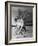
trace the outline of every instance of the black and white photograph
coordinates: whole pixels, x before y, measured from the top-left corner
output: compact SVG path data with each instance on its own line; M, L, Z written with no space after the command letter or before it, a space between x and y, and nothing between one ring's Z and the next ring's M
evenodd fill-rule
M16 6L18 7L11 7L11 27L12 35L16 38L23 38L28 37L32 37L33 31L33 8L31 7L20 7Z
M36 7L37 4L35 3L27 3L17 2L19 3L13 2L7 2L5 3L9 5L5 5L6 12L5 13L6 19L5 24L6 22L6 26L5 30L6 28L5 33L6 33L5 36L5 41L7 44L11 44L12 42L12 44L17 43L31 43L29 42L33 43L31 42L36 42L37 38L36 40L36 24L37 26L36 21L36 15L37 17L36 10L37 5Z

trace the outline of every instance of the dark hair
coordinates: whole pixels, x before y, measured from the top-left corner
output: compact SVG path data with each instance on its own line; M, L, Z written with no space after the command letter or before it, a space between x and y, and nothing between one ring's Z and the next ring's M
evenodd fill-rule
M17 17L16 19L15 17L15 21L18 21L16 20L21 19L21 17Z
M15 21L17 21L17 18L15 18Z

